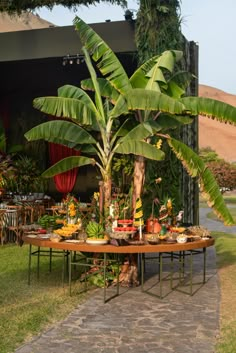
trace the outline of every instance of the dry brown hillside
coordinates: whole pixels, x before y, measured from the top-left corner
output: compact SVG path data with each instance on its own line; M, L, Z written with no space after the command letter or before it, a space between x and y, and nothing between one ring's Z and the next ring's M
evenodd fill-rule
M199 147L210 147L217 152L219 156L230 162L236 161L236 126L221 123L215 120L200 116L199 119ZM211 98L236 106L236 95L229 94L221 90L211 87L204 85L199 85L199 96Z
M37 15L27 12L25 12L21 14L23 15L18 16L14 15L11 16L6 13L0 13L0 32L9 32L25 30L44 28L54 26L53 24L45 20L44 20Z

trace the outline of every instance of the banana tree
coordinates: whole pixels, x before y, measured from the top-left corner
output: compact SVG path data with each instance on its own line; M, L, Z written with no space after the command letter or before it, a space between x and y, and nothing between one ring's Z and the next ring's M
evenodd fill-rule
M180 160L191 176L199 178L200 185L209 204L216 212L219 218L223 219L226 224L232 224L233 220L228 210L225 205L219 189L211 174L202 163L197 154L193 152L189 153L189 147L179 142L165 134L166 130L175 129L184 124L191 124L198 114L208 118L212 118L225 123L236 124L236 108L225 103L206 98L198 97L181 97L185 94L186 89L190 82L191 75L186 72L174 72L175 63L180 60L182 56L182 52L178 51L166 51L162 55L153 57L137 69L130 79L126 75L118 59L109 47L95 31L89 26L76 16L74 23L79 33L81 41L93 59L105 79L100 79L99 83L101 88L102 95L109 98L112 103L115 104L112 114L115 118L122 114L133 113L139 123L149 122L152 120L152 130L149 136L158 132L161 137L166 139L173 151ZM143 156L140 156L136 163L134 178L134 185L136 185L135 199L140 196L141 188L144 178L145 169ZM82 82L83 89L93 89L90 80ZM178 110L176 103L183 103L184 109ZM173 105L170 107L168 98L174 97L171 101ZM180 150L175 147L178 145Z
M156 160L163 158L163 153L148 143L147 139L152 135L158 133L165 137L175 153L185 166L189 164L192 168L187 168L191 175L201 177L201 182L211 206L217 210L219 216L228 224L233 222L231 215L220 198L220 194L216 194L209 183L209 176L203 173L204 167L198 168L200 158L194 153L189 160L184 160L182 156L189 157L190 154L179 153L172 143L173 139L168 135L163 134L166 128L174 128L180 124L191 122L195 115L200 114L210 115L224 121L235 123L236 109L223 103L211 100L204 100L198 97L178 98L180 86L174 82L168 85L162 75L163 59L157 56L146 63L129 79L124 69L115 55L103 40L87 25L77 17L74 21L84 47L85 59L91 76L90 80L82 83L82 88L91 88L95 93L95 104L82 89L66 86L58 90L58 97L47 97L35 99L34 106L43 112L70 120L73 125L69 130L68 121L50 122L33 129L26 134L26 138L30 140L43 138L51 142L62 143L70 147L82 149L80 143L86 146L86 150L95 153L99 160L83 157L71 157L50 168L44 175L49 177L77 166L89 164L96 164L100 169L105 185L105 199L107 208L110 200L111 168L112 159L115 153L133 154ZM126 122L117 129L116 125L121 114L136 113L137 120L128 118ZM90 124L95 130L100 132L101 138L101 144L81 125ZM91 63L89 54L96 63L105 79L98 79ZM131 119L136 127L128 132L127 127ZM168 96L169 87L176 93L175 99ZM166 94L162 93L160 88L153 90L153 86L166 88ZM167 54L167 66L174 60ZM181 151L185 150L186 146L181 144ZM102 97L106 97L104 106ZM173 55L178 58L178 51ZM86 132L86 136L81 137Z
M83 49L85 60L90 74L94 92L94 101L83 89L73 86L67 85L58 89L58 96L54 97L43 97L35 99L33 103L34 107L45 113L60 118L59 120L53 120L39 125L33 128L24 135L29 141L43 139L49 142L59 143L76 150L81 150L85 155L68 157L57 163L43 173L43 177L50 177L73 168L90 164L98 167L100 171L104 184L104 192L105 210L107 211L110 204L111 196L111 173L112 161L115 154L132 154L155 160L160 160L164 158L164 153L145 141L148 136L154 131L160 130L158 126L152 127L152 121L146 121L142 123L136 122L130 125L130 119L126 119L121 125L118 110L122 110L122 106L116 110L117 118L113 113L113 106L107 99L103 99L97 77L87 50ZM165 102L161 102L156 96L152 103L153 110L161 109L162 110L168 107L167 111L172 114L175 111L182 112L184 108L183 104L178 102L167 96ZM173 104L175 107L173 112Z

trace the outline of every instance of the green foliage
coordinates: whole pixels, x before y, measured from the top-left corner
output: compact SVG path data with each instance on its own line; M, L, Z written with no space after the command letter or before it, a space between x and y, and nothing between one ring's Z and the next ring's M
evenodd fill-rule
M211 171L215 178L218 184L221 189L222 193L226 191L227 189L230 190L234 190L236 187L236 166L234 163L230 163L220 158L216 152L209 147L203 149L201 149L199 155L204 162Z
M130 189L132 182L134 167L134 161L132 155L120 155L120 157L114 157L113 161L112 172L112 178L114 186L118 188L120 193L128 193Z
M172 0L168 1L160 0L140 0L140 8L137 14L135 38L138 51L138 57L139 63L143 63L151 57L166 50L167 48L176 49L182 48L183 38L180 26L181 23L179 13L180 5L178 0Z
M208 147L200 149L199 154L199 155L205 163L219 161L220 159L220 157L218 155L215 151L210 148L212 147Z
M144 218L148 218L151 214L152 210L152 201L156 200L154 208L154 216L158 218L160 205L161 205L166 197L166 195L170 195L175 201L174 206L174 213L176 213L182 209L182 204L180 190L180 185L181 181L180 177L181 163L175 156L171 150L166 142L164 140L162 149L163 148L166 156L165 160L157 162L152 161L146 161L146 168L145 181L142 200L143 200Z
M60 5L65 7L71 9L77 10L77 6L84 5L84 6L95 5L102 2L107 2L109 3L124 6L128 5L126 0L13 0L11 1L2 1L0 5L0 11L10 13L10 14L15 13L19 14L24 11L30 11L35 10L38 8L45 7L52 10L54 6Z
M209 161L207 164L208 167L214 175L217 182L222 191L223 192L227 190L232 190L236 189L236 166L227 162L223 160L218 160L214 161Z
M8 191L15 192L24 193L26 194L32 192L43 192L46 187L46 182L41 176L42 172L38 166L36 161L33 159L24 155L16 155L13 161L13 166L15 171L14 173L14 177L7 178L7 185L6 187Z
M218 217L224 221L225 225L233 225L234 221L230 212L226 206L218 185L213 175L196 153L190 148L186 145L179 141L169 137L167 141L172 150L176 154L177 158L181 161L188 173L192 178L198 178L198 182L202 193L207 200L209 207L213 207Z
M11 156L0 153L0 188L7 189L7 184L8 180L10 180L14 179L14 176L16 171L13 165L13 162Z
M197 114L217 119L222 122L229 122L236 125L236 108L225 103L200 97L182 97L186 84L186 76L183 83L179 79L175 81L173 70L175 64L181 57L181 53L174 51L170 51L154 58L137 70L139 75L133 75L132 80L129 82L126 74L119 61L105 42L84 22L76 16L74 23L82 41L85 60L90 73L94 96L94 103L85 93L81 94L81 89L66 86L58 91L58 97L39 98L34 101L37 108L50 114L57 112L57 117L64 117L70 121L71 129L59 129L65 122L55 121L34 128L25 135L28 140L44 139L50 142L59 142L69 147L76 146L82 143L74 131L79 128L80 118L75 112L79 112L91 110L97 121L96 131L100 130L100 139L90 143L98 157L96 161L85 157L69 157L58 163L45 172L44 176L50 177L80 165L81 158L86 158L86 164L96 164L100 171L104 184L104 207L107 212L111 199L111 180L112 160L115 154L133 154L140 157L143 161L147 158L158 161L164 160L164 152L149 143L150 136L156 135L166 139L177 157L192 177L199 177L210 205L215 208L218 214L228 224L232 224L232 218L224 203L218 187L212 175L198 156L187 146L170 137L170 133L182 124L190 124ZM95 69L92 64L91 57L95 62L99 71L104 75L110 89L122 93L118 95L112 95L104 102L100 82L97 78ZM136 162L137 172L134 176L134 195L133 199L139 197L143 183L143 163ZM124 122L120 118L123 114L136 123L132 130L125 129L125 123L118 128L118 124ZM166 193L176 199L170 192ZM164 89L164 93L160 92L160 88ZM83 99L75 99L75 95ZM88 144L85 138L83 144ZM172 89L168 90L169 83ZM55 131L59 132L55 136ZM161 81L164 85L159 84Z

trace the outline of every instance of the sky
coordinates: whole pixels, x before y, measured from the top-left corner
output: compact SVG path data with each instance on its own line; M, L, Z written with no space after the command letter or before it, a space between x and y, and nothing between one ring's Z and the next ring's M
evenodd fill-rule
M199 83L214 87L222 90L228 93L236 94L236 47L235 43L236 35L236 24L235 20L236 6L236 0L182 0L181 3L182 32L188 40L196 42L199 46ZM59 26L69 26L73 24L73 20L75 16L79 16L87 23L94 23L103 22L107 20L116 21L124 20L124 14L125 10L118 6L103 3L95 6L79 6L75 12L60 6L54 7L52 11L43 8L37 11L40 17ZM128 7L133 13L135 18L138 7L138 0L128 0Z

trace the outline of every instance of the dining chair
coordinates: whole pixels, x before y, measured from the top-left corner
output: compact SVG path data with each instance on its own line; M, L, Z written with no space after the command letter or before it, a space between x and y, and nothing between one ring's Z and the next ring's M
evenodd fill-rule
M16 242L20 246L22 242L22 236L23 230L22 226L24 225L26 219L24 207L20 206L7 206L6 213L6 231L7 229L9 239Z
M4 232L5 234L6 219L5 219L6 214L6 210L4 209L0 209L0 231L1 245L5 244L4 243L5 237Z

